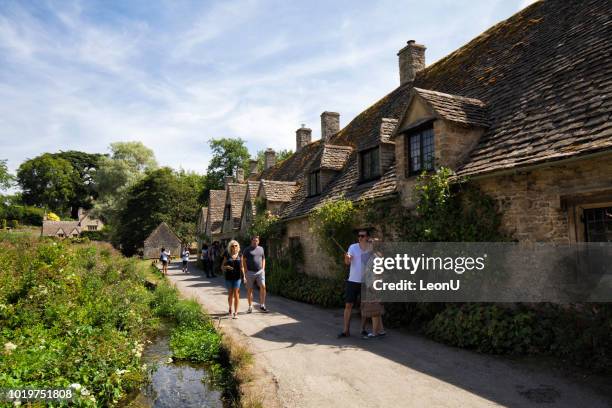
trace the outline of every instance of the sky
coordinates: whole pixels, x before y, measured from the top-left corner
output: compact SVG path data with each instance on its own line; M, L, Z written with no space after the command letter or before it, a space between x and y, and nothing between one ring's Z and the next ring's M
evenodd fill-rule
M14 172L23 161L45 152L68 150L107 153L110 142L138 140L153 149L159 164L204 173L210 157L209 138L242 137L252 155L265 148L295 149L295 131L302 123L313 129L313 140L320 137L320 115L324 110L340 112L341 126L399 85L397 53L411 38L426 46L426 64L431 64L532 2L528 0L426 1L339 1L329 0L291 1L277 0L199 1L161 0L97 1L48 1L0 0L0 159L8 159L9 170Z

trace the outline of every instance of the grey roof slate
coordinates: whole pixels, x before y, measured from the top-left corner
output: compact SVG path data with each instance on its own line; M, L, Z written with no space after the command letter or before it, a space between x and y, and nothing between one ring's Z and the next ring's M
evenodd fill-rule
M265 197L268 201L277 202L287 202L291 201L295 192L298 187L296 182L277 181L271 180L261 180L261 188Z
M481 101L477 99L448 94L440 92L422 89L418 88L414 88L415 94L424 99L433 109L439 116L446 120L473 126L488 127L489 123L486 111L486 105Z

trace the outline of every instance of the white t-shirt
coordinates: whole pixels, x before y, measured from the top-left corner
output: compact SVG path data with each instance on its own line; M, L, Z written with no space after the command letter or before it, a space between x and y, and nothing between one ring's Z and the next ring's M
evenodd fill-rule
M189 261L190 252L188 250L184 250L186 251L183 251L182 256L182 260L185 261Z
M362 251L358 243L350 245L350 246L347 252L351 257L350 272L348 280L354 282L361 283L363 279L363 272L371 255L371 251Z
M168 261L170 254L170 252L168 251L165 251L161 252L161 257L162 261Z

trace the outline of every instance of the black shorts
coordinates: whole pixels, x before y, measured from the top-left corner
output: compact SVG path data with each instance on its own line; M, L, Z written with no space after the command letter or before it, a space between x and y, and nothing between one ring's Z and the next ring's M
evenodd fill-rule
M347 279L345 287L345 303L355 303L360 296L361 292L361 283L349 281Z
M162 264L165 265L169 264L168 263L168 261L166 260L162 260Z
M188 261L183 260L182 263L183 266L187 266L188 262Z

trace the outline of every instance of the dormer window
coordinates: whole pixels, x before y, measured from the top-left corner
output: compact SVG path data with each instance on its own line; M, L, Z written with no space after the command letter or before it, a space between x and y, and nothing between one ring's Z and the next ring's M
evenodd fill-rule
M308 190L309 194L307 195L312 196L313 196L317 195L321 193L320 172L318 169L317 171L311 172L309 175L308 180L308 184L309 188Z
M381 174L380 163L380 151L379 146L371 149L366 150L360 153L360 180L363 182L373 180L379 178Z
M408 171L409 176L417 175L425 171L430 171L434 169L434 133L432 127L428 127L407 135L407 143Z

